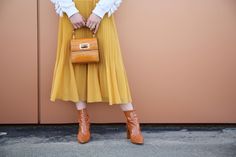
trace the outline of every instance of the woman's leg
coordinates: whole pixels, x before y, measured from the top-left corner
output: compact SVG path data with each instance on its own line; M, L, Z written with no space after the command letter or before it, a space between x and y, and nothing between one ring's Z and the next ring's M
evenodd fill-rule
M124 111L133 110L134 108L132 104L133 103L123 103L125 104L120 104L121 109Z
M87 106L86 102L82 101L80 101L76 103L76 107L78 111L79 110L86 108Z

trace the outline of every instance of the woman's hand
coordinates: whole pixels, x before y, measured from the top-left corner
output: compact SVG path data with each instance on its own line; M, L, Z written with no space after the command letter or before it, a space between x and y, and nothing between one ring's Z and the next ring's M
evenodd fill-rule
M82 27L86 25L86 21L84 17L79 13L77 13L73 14L70 18L70 20L75 30L76 29Z
M95 34L97 31L99 27L100 21L101 23L102 18L93 13L92 13L87 20L86 25L89 29L90 27L90 30L94 30L93 33Z

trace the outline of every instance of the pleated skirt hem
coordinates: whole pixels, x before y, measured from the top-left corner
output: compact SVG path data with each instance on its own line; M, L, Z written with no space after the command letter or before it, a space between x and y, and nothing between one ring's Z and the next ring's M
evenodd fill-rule
M86 103L91 103L104 102L109 104L107 105L113 106L111 105L116 105L128 103L132 103L132 99L126 98L121 98L121 100L119 101L110 101L108 97L102 97L102 99L91 100L85 99L74 99L61 97L53 98L51 96L50 101L54 102L58 100L67 101L69 101L75 103L79 102L80 100L83 101L88 102Z

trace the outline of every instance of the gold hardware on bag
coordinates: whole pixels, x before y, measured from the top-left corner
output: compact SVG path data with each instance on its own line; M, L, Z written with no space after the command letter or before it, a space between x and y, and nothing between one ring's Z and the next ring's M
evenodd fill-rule
M81 43L80 45L80 49L89 49L90 45L89 43Z
M93 37L89 38L80 38L76 39L75 36L75 30L73 30L72 38L70 44L71 52L70 56L72 64L73 63L94 63L99 62L99 57L98 42L96 36L95 38L95 34L93 34Z

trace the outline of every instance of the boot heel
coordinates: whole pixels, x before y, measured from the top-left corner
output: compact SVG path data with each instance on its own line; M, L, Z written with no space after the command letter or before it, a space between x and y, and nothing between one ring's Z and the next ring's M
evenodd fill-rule
M127 139L130 139L130 134L128 128L127 131Z
M130 139L130 136L128 128L127 131L127 139Z

